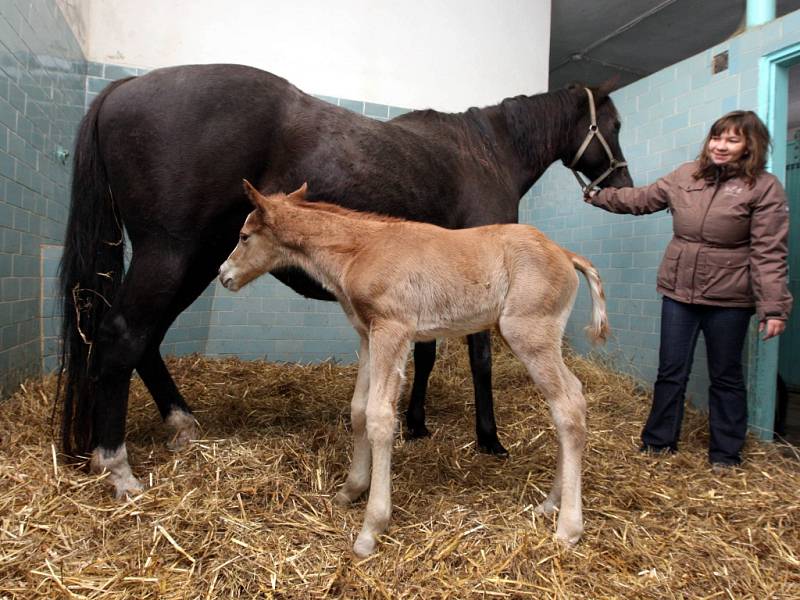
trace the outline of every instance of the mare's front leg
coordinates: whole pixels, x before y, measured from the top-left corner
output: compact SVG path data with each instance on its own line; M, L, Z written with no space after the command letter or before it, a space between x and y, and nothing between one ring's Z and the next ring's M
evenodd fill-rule
M159 343L151 344L136 367L138 373L153 398L164 421L174 432L167 445L170 450L177 450L186 446L192 440L199 438L199 429L197 421L182 396L168 370L159 351Z
M436 354L436 341L429 342L417 342L414 346L414 379L406 415L406 424L410 438L420 438L430 436L430 433L426 426L425 403L429 378L435 362Z
M491 370L491 335L489 331L485 331L467 336L474 391L476 418L476 431L478 447L481 451L499 456L507 456L508 452L499 441L494 413Z
M354 391L351 403L351 423L353 431L354 445L353 455L349 472L345 484L337 493L334 498L334 502L341 505L345 505L355 500L369 488L370 481L371 452L366 427L366 414L369 392L369 340L363 335L360 342L359 360L359 367Z
M386 530L391 517L391 459L396 417L396 405L404 378L405 365L410 347L409 336L403 328L398 326L382 326L373 324L370 333L369 347L370 357L369 396L366 411L366 430L372 453L372 468L370 492L362 528L353 547L355 554L360 557L366 557L374 551L378 536Z

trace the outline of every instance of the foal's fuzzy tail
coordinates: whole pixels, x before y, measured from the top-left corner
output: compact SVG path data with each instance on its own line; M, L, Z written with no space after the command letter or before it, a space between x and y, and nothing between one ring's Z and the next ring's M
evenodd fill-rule
M71 206L65 234L63 254L59 268L59 284L62 303L61 364L53 412L54 420L60 411L61 445L65 454L72 457L89 454L92 438L92 416L96 393L96 374L93 368L93 344L103 318L107 313L120 286L123 273L124 257L122 226L115 208L99 147L98 116L104 101L115 88L126 80L119 80L106 87L94 101L81 122L75 142L71 192Z
M610 332L608 321L604 291L601 279L596 269L589 260L577 254L567 251L565 251L576 269L582 272L586 278L589 285L592 301L592 324L586 327L586 331L592 343L605 343Z

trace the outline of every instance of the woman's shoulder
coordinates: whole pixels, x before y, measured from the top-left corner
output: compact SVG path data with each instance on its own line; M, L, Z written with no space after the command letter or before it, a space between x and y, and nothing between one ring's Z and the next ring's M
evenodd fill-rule
M697 171L699 166L697 161L688 161L690 162L683 163L670 173L664 177L668 182L680 185L687 185L696 182L694 175Z

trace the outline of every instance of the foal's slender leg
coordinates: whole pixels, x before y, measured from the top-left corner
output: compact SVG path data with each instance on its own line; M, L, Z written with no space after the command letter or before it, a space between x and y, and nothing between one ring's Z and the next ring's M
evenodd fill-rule
M410 438L428 437L430 433L426 426L425 402L429 377L434 365L436 354L436 341L429 342L417 342L414 346L414 379L406 415L406 422Z
M108 483L114 486L117 497L140 491L142 486L132 473L128 462L125 441L125 425L130 379L134 367L141 359L155 332L154 322L166 307L174 293L163 281L152 277L153 264L158 264L164 259L163 253L152 252L135 255L112 307L101 323L93 349L96 362L95 371L98 379L92 417L92 454L90 467L93 472L109 471ZM173 263L177 270L181 269L180 263Z
M476 431L479 450L491 454L502 456L507 456L508 452L502 445L498 438L494 413L491 372L491 335L489 331L485 331L467 336L470 362L473 380L476 416Z
M392 328L378 328L373 325L370 335L370 375L369 396L366 413L366 429L372 452L372 470L370 492L363 525L353 548L356 555L364 558L375 550L377 536L386 530L391 516L391 458L396 416L396 403L401 390L409 347L409 342L402 329Z
M550 513L560 507L556 535L557 539L573 545L580 539L583 529L581 491L581 459L586 437L585 401L580 388L580 383L564 365L560 346L561 328L557 326L545 327L533 319L517 318L503 318L500 322L501 332L514 353L526 366L532 378L546 399L557 431L558 445L555 474L551 490L544 502L537 507L538 513Z
M366 412L369 393L369 343L367 338L362 336L359 354L359 368L351 404L351 422L353 430L354 446L353 455L347 479L344 485L335 495L334 500L337 504L344 505L356 500L361 494L369 488L370 482L371 451L366 428Z

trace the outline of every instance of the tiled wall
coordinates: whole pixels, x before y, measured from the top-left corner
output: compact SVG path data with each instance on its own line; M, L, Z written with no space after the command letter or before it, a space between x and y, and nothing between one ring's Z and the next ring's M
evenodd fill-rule
M52 303L46 306L42 293L43 275L53 266L47 248L61 242L67 213L68 199L69 162L64 152L71 150L76 127L84 112L85 61L73 34L53 0L3 0L0 4L0 397L23 377L40 371L44 335L54 333Z
M631 84L611 95L622 117L621 143L636 185L649 184L697 155L704 136L715 119L733 109L757 109L758 61L762 55L800 41L800 14L800 10L759 28L753 29L711 49ZM553 166L535 187L529 202L523 205L523 217L569 248L587 256L598 266L605 281L611 322L614 336L606 351L615 365L649 382L654 381L657 365L661 302L655 291L656 271L663 251L671 236L671 215L664 213L637 217L613 214L585 205L571 174L559 166ZM580 330L588 320L589 297L583 287L568 331L576 346L588 349ZM701 342L698 347L690 389L699 404L704 404L707 385L705 350ZM725 50L729 51L729 69L718 74L711 73L711 57Z

